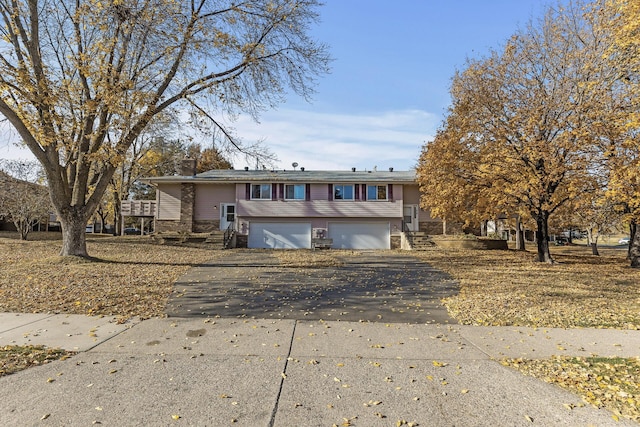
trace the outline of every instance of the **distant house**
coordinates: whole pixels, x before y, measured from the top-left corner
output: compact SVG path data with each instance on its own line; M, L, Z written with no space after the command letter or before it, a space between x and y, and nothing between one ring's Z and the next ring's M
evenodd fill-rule
M442 234L443 223L419 207L420 195L414 171L339 171L281 170L216 170L195 174L195 161L186 160L183 165L182 175L147 178L142 181L157 187L155 225L156 232L204 233L233 229L237 236L237 246L253 248L311 248L316 239L329 239L332 248L353 249L381 249L400 248L404 231Z

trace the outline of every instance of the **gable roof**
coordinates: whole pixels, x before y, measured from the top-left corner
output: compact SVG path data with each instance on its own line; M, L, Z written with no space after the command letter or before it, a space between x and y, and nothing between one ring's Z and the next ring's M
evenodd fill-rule
M221 183L275 182L282 183L290 182L295 183L368 183L372 182L412 184L416 184L416 171L326 171L304 170L212 170L192 176L169 176L144 178L139 181L156 185L164 183Z

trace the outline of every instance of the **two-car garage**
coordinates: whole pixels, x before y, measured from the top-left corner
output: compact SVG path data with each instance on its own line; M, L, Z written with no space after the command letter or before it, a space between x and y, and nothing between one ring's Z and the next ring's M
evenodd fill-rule
M249 227L248 248L293 249L306 249L311 248L312 227L311 223L299 222L286 223L270 222L252 222ZM333 240L332 248L337 249L390 249L390 227L389 222L328 222L327 237Z

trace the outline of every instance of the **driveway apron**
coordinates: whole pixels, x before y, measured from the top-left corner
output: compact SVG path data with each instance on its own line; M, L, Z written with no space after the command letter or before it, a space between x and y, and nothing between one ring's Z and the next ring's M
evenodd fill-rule
M165 311L172 317L222 317L311 320L363 321L397 323L456 323L447 313L439 300L458 292L458 285L451 277L410 255L387 251L373 251L341 258L342 266L320 267L282 267L274 255L264 251L230 251L224 260L216 260L191 270L177 281Z

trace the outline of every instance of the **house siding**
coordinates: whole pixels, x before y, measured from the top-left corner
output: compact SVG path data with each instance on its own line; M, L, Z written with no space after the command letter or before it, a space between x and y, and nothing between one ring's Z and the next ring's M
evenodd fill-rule
M237 217L279 217L302 218L318 217L345 218L375 218L402 217L402 202L376 201L359 202L355 201L334 201L322 200L300 201L272 201L268 200L256 201L238 200L237 205Z
M157 193L157 220L180 220L181 190L181 184L171 184L167 185L159 186Z
M419 205L421 197L418 184L409 182L410 176L384 172L368 173L321 172L315 173L292 171L212 171L201 175L180 177L181 184L174 182L158 183L158 194L157 231L170 230L184 232L207 232L219 229L222 203L236 203L237 230L239 235L238 245L245 245L251 223L259 222L278 223L310 223L312 237L317 238L327 234L332 222L359 224L369 222L388 222L392 249L398 247L403 225L403 208L408 205ZM432 234L442 234L444 226L441 220L431 217L429 210L418 209L419 230ZM248 192L253 184L269 184L273 187L268 200L251 200ZM284 200L284 190L287 184L305 184L305 200ZM366 200L366 185L388 185L387 200ZM354 185L354 200L333 200L332 188L336 185ZM453 228L453 224L447 224L447 231Z
M222 185L196 185L195 221L218 221L219 225L221 203L235 203L236 195L236 189L234 184L224 184Z

